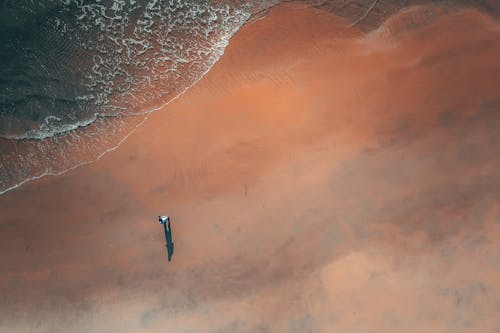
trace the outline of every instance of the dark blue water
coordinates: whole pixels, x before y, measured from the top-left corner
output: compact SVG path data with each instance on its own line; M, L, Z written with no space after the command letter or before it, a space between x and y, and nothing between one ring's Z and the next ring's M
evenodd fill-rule
M176 1L142 0L80 1L76 0L50 1L9 0L2 3L0 26L0 38L3 45L0 52L0 136L11 138L43 138L92 122L99 116L111 116L144 112L164 102L166 97L172 97L194 82L220 57L229 39L261 4L224 1Z
M56 174L81 163L92 160L121 141L133 127L122 117L136 117L134 124L142 122L141 114L146 114L177 96L203 76L221 56L231 37L253 14L272 5L277 1L219 1L103 0L5 0L0 2L0 186L0 193L25 180L47 174ZM91 124L93 128L86 132L75 130Z

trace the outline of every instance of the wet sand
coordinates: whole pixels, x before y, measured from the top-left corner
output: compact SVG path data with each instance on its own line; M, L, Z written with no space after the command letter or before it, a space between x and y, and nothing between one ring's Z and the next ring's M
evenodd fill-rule
M56 177L44 177L0 196L0 314L0 331L19 332L495 332L500 328L498 316L500 263L499 175L500 123L500 23L476 10L464 10L448 13L436 7L415 7L391 17L379 28L366 34L347 20L326 11L294 4L276 6L267 16L240 29L214 68L182 97L149 117L120 147L97 161ZM167 262L162 229L155 217L166 213L171 216L175 251L171 264Z

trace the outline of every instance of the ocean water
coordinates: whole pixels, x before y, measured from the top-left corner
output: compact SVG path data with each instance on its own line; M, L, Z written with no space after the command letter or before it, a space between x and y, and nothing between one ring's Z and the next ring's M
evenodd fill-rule
M0 0L0 195L30 180L52 174L60 174L80 165L94 161L107 152L114 149L146 119L148 114L180 95L200 79L222 55L232 36L254 15L277 4L283 0L24 0ZM302 0L308 4L347 18L365 32L373 30L394 13L406 6L432 4L437 2L430 0L339 1L331 0ZM485 11L494 17L500 17L500 6L497 0L439 1L441 9L469 6Z
M28 180L48 174L57 174L97 158L120 143L151 112L180 94L202 77L221 56L231 37L252 15L275 4L278 1L235 1L227 0L207 1L185 0L4 0L0 5L0 194Z
M111 116L144 113L164 102L166 97L174 96L198 79L220 56L233 33L248 20L253 11L262 6L255 3L239 3L223 1L98 0L7 0L1 10L0 30L2 45L0 56L2 65L0 69L0 136L6 138L32 138L41 139L82 126L94 121L100 116Z

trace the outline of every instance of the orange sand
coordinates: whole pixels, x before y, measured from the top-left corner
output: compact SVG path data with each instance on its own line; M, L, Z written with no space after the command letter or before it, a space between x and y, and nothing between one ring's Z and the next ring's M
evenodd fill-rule
M267 17L247 25L233 38L223 57L206 77L175 102L151 116L121 147L94 163L58 176L34 181L0 197L0 259L0 331L13 332L496 332L500 327L498 308L500 297L499 152L500 138L500 24L477 11L467 10L446 14L433 7L412 8L392 17L378 29L365 35L345 20L321 10L290 4L277 6ZM161 212L172 216L175 251L172 263L167 263L162 230L155 219Z

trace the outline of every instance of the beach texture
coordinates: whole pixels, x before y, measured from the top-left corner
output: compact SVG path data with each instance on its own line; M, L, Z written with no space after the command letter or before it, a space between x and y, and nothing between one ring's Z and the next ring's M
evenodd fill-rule
M296 332L499 332L500 291L500 22L474 7L455 9L426 5L409 7L367 27L327 8L285 2L242 27L231 40L222 57L206 75L179 98L151 115L117 148L96 161L59 175L34 180L0 196L0 332ZM166 214L171 218L176 253L168 264L162 230L156 216Z

